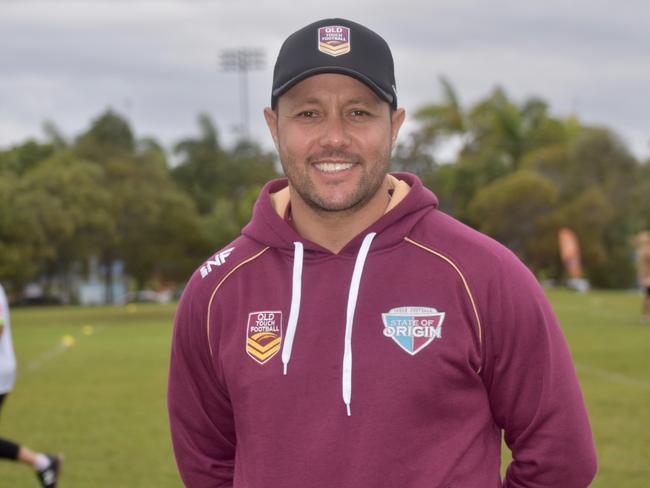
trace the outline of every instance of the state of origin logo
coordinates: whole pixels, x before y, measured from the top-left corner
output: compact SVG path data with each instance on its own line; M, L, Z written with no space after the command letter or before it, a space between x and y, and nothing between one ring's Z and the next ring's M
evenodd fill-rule
M435 339L442 339L442 324L444 320L445 313L430 307L417 307L409 306L407 307L392 308L388 313L382 313L382 319L384 326L383 335L392 339L404 350L409 354L414 355L418 353Z

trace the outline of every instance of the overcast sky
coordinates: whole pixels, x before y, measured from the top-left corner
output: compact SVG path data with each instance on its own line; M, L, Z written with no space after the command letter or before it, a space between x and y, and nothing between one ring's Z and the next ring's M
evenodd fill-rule
M399 104L412 112L423 104L440 98L438 77L444 75L454 84L463 104L469 105L500 84L517 102L533 94L547 100L554 115L565 116L575 112L584 123L608 125L619 133L638 157L648 158L650 149L650 0L562 0L421 0L326 0L147 0L0 0L0 148L33 137L42 137L42 121L51 119L69 138L84 130L92 119L110 106L127 117L139 136L155 136L168 147L183 137L197 133L196 118L201 111L211 114L225 143L233 142L240 119L238 74L219 70L219 52L236 47L264 48L267 59L265 69L249 74L251 134L270 148L271 141L263 124L262 108L269 104L272 69L278 49L286 36L309 22L328 17L344 17L362 23L382 35L391 46L395 60Z

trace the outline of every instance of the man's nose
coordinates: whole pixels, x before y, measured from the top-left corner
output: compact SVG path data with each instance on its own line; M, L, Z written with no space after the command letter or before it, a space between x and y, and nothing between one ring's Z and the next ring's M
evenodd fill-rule
M348 129L344 116L331 114L327 116L325 121L322 126L322 132L320 138L320 144L324 147L331 147L336 148L347 147L350 143Z

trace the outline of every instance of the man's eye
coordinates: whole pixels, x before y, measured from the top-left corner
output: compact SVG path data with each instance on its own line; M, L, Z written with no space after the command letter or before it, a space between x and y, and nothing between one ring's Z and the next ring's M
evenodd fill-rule
M350 114L354 117L364 117L369 115L369 113L363 110L353 110Z
M298 117L303 118L313 118L316 116L316 112L312 111L303 111L298 114Z

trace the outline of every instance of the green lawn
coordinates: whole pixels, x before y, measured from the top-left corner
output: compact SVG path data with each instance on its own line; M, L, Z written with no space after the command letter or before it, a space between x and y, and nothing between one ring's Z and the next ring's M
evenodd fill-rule
M0 433L34 448L66 453L62 486L77 488L128 487L181 487L171 451L165 405L165 394L171 326L175 306L138 305L136 309L123 307L109 308L73 308L13 309L12 326L19 371L16 387L5 404L0 425ZM0 486L24 488L39 486L27 468L0 462ZM66 347L61 344L65 335L74 338L74 345Z
M126 307L14 309L12 316L14 341L19 364L19 375L16 387L5 405L0 425L0 434L39 449L65 452L66 459L62 488L145 487L181 487L171 452L165 406L165 388L173 306L138 305L135 310ZM549 296L562 322L575 359L594 428L599 455L600 470L593 487L647 488L650 478L650 365L650 327L639 324L640 295L633 293L594 292L585 295L553 290ZM0 462L0 487L37 487L36 480L27 468Z
M591 487L641 488L650 486L650 357L650 324L640 324L641 294L626 292L594 292L584 295L580 295L564 292L551 292L550 298L561 321L568 339L580 378L594 430L599 457L599 473Z

